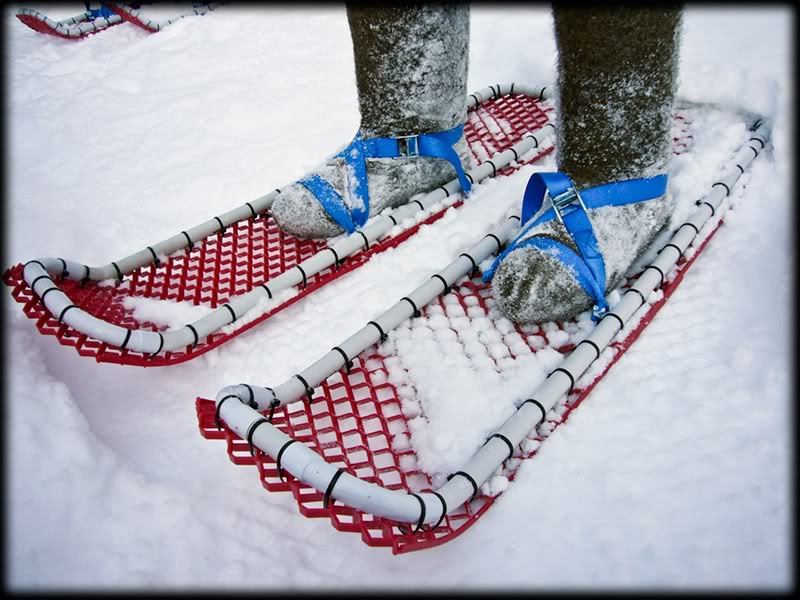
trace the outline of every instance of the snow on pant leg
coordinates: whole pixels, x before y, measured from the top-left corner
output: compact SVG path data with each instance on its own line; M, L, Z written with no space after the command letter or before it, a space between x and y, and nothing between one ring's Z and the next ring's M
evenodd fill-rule
M361 115L360 132L364 138L388 137L445 131L463 123L466 118L467 74L469 55L469 7L464 3L399 7L347 5L347 14L352 38L359 107ZM367 159L367 180L370 216L406 202L411 196L437 188L456 177L456 170L445 159L426 157ZM330 218L310 191L299 183L283 189L270 211L281 228L298 237L329 237L342 233L342 228ZM358 203L349 193L343 160L334 157L311 171L330 183L348 206ZM472 164L464 136L455 145L466 171Z
M678 46L682 13L680 7L578 9L556 6L553 10L558 56L557 109L557 170L568 173L578 190L606 183L666 173L671 156L671 125L677 82ZM559 260L529 245L509 253L495 273L492 285L499 305L513 321L536 322L571 318L593 306L594 302ZM674 203L669 195L637 204L588 210L606 267L606 294L616 286L635 259L641 255L667 221ZM524 237L546 236L579 251L567 230L556 220L532 228Z

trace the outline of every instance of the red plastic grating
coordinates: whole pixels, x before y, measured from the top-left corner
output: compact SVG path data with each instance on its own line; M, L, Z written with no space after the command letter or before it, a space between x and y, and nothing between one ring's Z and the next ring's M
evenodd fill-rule
M121 22L112 23L84 32L79 35L71 36L63 34L56 29L48 25L43 21L39 20L35 16L26 14L16 14L15 16L24 24L35 31L64 39L73 40L79 40L93 34L104 30L115 25L121 24Z
M174 255L157 266L151 264L129 274L119 287L101 286L92 281L81 287L78 282L66 280L60 283L62 289L74 304L97 318L132 329L166 330L151 323L137 321L123 303L128 296L191 302L215 308L227 302L230 297L244 293L284 272L326 247L326 241L300 240L282 232L267 215L229 225L225 233L216 234L196 243L193 250ZM2 281L11 288L13 298L22 305L24 313L33 320L41 333L55 336L62 345L74 346L81 356L93 357L99 362L144 366L163 366L184 362L208 351L251 328L331 281L363 265L374 255L399 244L416 232L421 225L437 221L447 209L443 209L398 235L373 244L369 249L346 258L336 271L329 269L308 278L307 286L290 299L231 333L216 333L185 349L153 356L118 348L93 339L61 323L49 313L23 279L23 265L19 264L7 270ZM519 141L526 132L537 130L547 123L549 109L527 96L503 96L469 112L465 132L472 154L478 161ZM507 175L553 151L551 147L498 171L498 175Z
M397 359L374 348L369 353L355 358L350 372L339 371L317 387L314 402L298 402L276 409L272 423L294 439L306 444L333 465L365 480L390 489L418 492L433 489L430 477L416 467L416 455L413 449L397 450L392 447L392 437L409 431L401 406L401 395L388 378L387 359ZM368 546L390 547L395 555L440 545L462 534L488 510L496 498L479 493L475 498L447 516L434 531L429 527L412 534L412 527L332 502L327 509L323 507L323 494L287 474L279 475L275 461L259 450L251 456L247 443L221 423L219 430L215 421L215 404L213 400L196 398L196 407L200 432L206 439L225 439L229 458L237 465L255 465L263 487L272 492L291 492L303 516L329 519L336 530L358 533ZM539 444L580 405L600 380L639 336L678 287L688 269L718 229L720 222L689 259L681 258L674 270L674 277L661 288L663 295L624 338L611 343L612 359L590 384L577 387L550 412L538 435L530 437L537 449L518 453L505 463L505 474L512 482L521 461L535 456ZM464 278L448 296L440 297L422 310L422 319L441 314L457 319L461 314L487 316L495 330L502 334L496 324L502 316L496 308L490 286L478 278ZM545 334L540 327L514 326L516 333L532 353L545 346ZM677 121L676 153L682 152L686 147L688 125ZM574 349L573 344L565 344L555 349L564 356ZM570 329L570 321L555 324L558 329ZM509 354L513 359L516 355L509 346ZM634 284L636 276L625 284Z

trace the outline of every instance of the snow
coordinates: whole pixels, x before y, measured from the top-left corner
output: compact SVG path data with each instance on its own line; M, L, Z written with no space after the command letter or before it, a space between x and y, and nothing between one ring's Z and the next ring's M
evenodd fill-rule
M789 10L690 8L685 15L679 93L694 100L712 100L767 112L774 118L773 150L758 157L730 200L734 210L663 310L581 407L545 441L535 459L523 463L512 484L495 477L483 488L503 495L466 534L439 548L397 558L299 513L290 495L265 493L251 469L231 466L220 443L204 441L197 431L193 400L236 382L275 384L291 377L464 251L520 200L531 166L515 177L476 185L474 197L394 250L309 296L216 350L167 369L136 369L96 363L38 333L16 303L5 302L7 397L9 492L8 582L11 588L405 588L462 589L787 588L790 583L790 298L794 257L789 224L793 126ZM154 36L125 23L77 43L42 37L22 26L6 7L8 86L8 265L46 254L102 265L296 179L352 135L358 123L352 55L344 8L225 7L204 17L183 19ZM555 65L551 18L544 7L472 7L469 90L504 81L552 82ZM433 445L468 453L475 428L461 441L446 418L450 392L437 404L420 402L409 382L399 387L405 413ZM458 345L471 328L455 326L463 308L449 304L412 339L413 322L406 323L410 342ZM716 176L687 158L671 185L703 188ZM518 340L498 317L493 324L515 357ZM462 423L486 416L465 396ZM388 381L401 377L401 362L389 366ZM716 143L742 135L731 127ZM485 359L501 343L488 339ZM417 442L396 434L395 446Z

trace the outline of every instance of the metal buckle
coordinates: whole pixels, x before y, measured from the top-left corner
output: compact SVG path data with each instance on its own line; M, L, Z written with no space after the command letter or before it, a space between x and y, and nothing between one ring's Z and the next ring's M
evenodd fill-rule
M579 205L586 211L586 207L579 193L574 187L570 187L564 192L555 197L551 197L548 190L548 196L550 196L552 205L557 218L563 224L563 217L562 213L564 209L571 205L574 205L574 201L577 199ZM574 208L565 214L571 213Z
M410 135L408 136L397 136L399 158L400 157L406 157L419 156L419 135Z

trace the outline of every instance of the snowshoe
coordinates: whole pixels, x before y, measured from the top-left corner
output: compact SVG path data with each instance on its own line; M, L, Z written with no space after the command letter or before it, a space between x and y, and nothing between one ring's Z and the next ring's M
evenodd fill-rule
M37 32L66 39L75 40L84 38L89 35L102 31L123 22L122 17L110 11L104 4L100 9L88 10L78 15L59 21L50 18L38 11L32 9L22 8L17 10L16 17L25 25Z
M120 18L148 32L152 33L157 32L185 17L190 16L198 16L206 14L216 9L225 4L225 2L217 1L212 2L193 2L190 10L169 18L159 19L155 16L153 9L145 10L139 7L135 7L123 2L115 2L109 5L110 9Z
M279 230L268 211L279 189L132 255L97 268L61 258L44 258L11 267L2 278L42 334L55 336L61 344L74 347L79 354L103 362L141 366L163 366L187 361L223 344L337 278L365 264L374 255L399 244L416 232L422 223L431 223L443 216L447 208L460 206L458 178L430 193L413 197L408 204L373 217L363 228L338 240L299 240ZM477 166L466 175L474 184L487 177L506 176L553 151L548 139L554 128L549 122L548 89L517 84L494 85L470 95L464 133ZM159 302L188 303L204 313L203 318L178 329L168 330L168 325L151 315L159 312Z
M769 126L761 119L684 104L675 120L671 177L676 204L670 223L607 299L610 308L596 321L590 311L568 321L517 326L504 316L481 274L498 251L520 231L519 216L514 214L425 283L309 367L274 388L243 384L225 387L214 400L197 398L196 407L201 434L206 438L225 440L229 457L235 464L255 466L261 483L268 491L292 493L303 516L329 519L336 530L358 533L367 545L391 548L394 554L436 547L462 534L483 515L512 481L521 463L535 456L541 444L589 395L593 388L634 342L677 289L689 269L719 229L737 183L768 142ZM722 174L705 173L692 190L681 176L697 160L692 143L705 163L726 165ZM695 132L703 141L693 140L691 122L706 119L709 113L713 118ZM461 414L460 427L453 427L453 414Z

